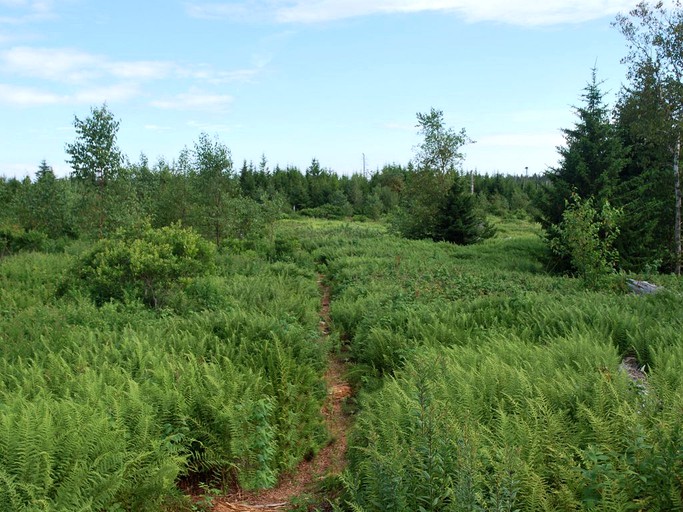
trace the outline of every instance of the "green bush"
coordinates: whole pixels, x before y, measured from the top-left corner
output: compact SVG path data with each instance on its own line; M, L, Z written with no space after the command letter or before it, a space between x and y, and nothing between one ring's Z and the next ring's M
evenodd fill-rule
M119 231L113 237L99 241L92 250L81 257L71 272L70 281L65 284L85 288L98 305L111 300L136 299L155 309L164 305L171 291L185 280L210 273L215 266L215 247L190 229L185 229L177 225L157 229L148 226L137 232Z
M583 200L574 192L571 202L567 202L560 224L551 226L549 234L550 247L557 257L569 259L573 267L588 287L596 288L603 284L606 276L614 273L618 254L613 245L619 233L618 221L621 214L621 210L611 207L608 202L603 203L601 209L597 210L593 205L593 199Z
M34 230L23 230L17 227L11 226L0 226L0 257L6 256L12 254L22 251L43 251L48 245L48 236L42 232Z

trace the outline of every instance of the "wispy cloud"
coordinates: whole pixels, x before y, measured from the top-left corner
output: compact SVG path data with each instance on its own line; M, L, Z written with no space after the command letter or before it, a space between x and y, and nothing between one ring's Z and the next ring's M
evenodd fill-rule
M98 104L107 101L125 101L139 96L140 92L136 85L123 83L106 86L85 88L72 93L62 94L33 87L20 86L9 84L0 84L0 104L15 107L34 107L65 104Z
M208 65L194 64L186 66L170 61L140 60L121 61L71 48L40 48L25 46L18 46L0 51L0 83L4 82L3 89L4 95L0 102L17 106L33 106L66 103L90 104L105 101L125 101L145 95L157 98L151 105L164 109L203 110L224 110L234 99L226 94L194 89L189 92L175 95L168 93L168 98L158 98L158 87L153 89L149 84L163 81L187 88L199 83L203 88L239 82L252 82L267 64L269 59L259 58L251 69L221 70ZM26 88L21 80L33 80L32 88ZM57 90L61 92L44 92Z
M169 62L159 61L112 61L103 56L69 48L40 48L21 46L12 48L0 52L0 63L5 74L10 73L16 75L64 83L78 84L105 77L136 80L147 80L164 78L171 73L175 65Z
M50 92L28 87L17 86L9 84L0 84L0 104L11 106L44 106L64 103L68 102L68 98L62 95Z
M180 110L198 110L217 111L224 110L233 102L234 98L230 95L206 93L199 91L192 91L176 95L170 98L152 101L151 105L157 108L163 109Z
M0 24L8 24L15 25L48 19L54 16L53 11L54 1L50 0L0 0L0 7L6 8L9 12L0 17Z
M254 20L268 20L283 23L315 23L385 13L409 13L429 11L450 12L461 16L470 22L491 21L530 26L582 22L609 16L631 8L637 3L633 0L546 0L542 2L535 0L519 0L512 2L508 0L249 0L241 2L191 2L185 5L190 16L207 19Z
M267 19L268 15L268 1L248 0L241 3L237 2L225 2L209 3L187 2L186 7L187 13L192 17L202 19L211 19L215 20L224 19L229 19L237 21L246 21L255 20L259 18Z

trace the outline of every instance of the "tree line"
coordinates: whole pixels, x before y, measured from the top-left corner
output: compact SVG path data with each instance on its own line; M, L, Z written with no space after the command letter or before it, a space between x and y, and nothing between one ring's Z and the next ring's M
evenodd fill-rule
M538 176L527 178L503 175L459 175L458 168L461 156L457 151L446 158L437 154L445 148L432 147L407 165L389 164L369 174L339 175L314 159L304 171L294 166L270 168L264 154L258 164L245 161L239 167L233 162L229 148L219 139L202 133L191 147L184 148L174 160L160 159L153 164L142 154L136 163L124 156L116 144L119 122L106 104L92 108L88 117L74 119L77 139L65 145L72 173L59 178L47 162L41 162L33 179L0 178L0 226L4 243L0 250L7 252L23 244L29 246L55 240L104 238L119 229L147 222L154 228L178 223L192 227L218 245L244 242L263 235L273 220L283 215L298 215L331 218L377 219L387 216L396 216L395 227L409 237L445 239L433 233L434 225L422 231L407 225L407 219L417 226L431 223L432 215L438 211L452 186L451 199L456 196L464 198L464 208L480 221L486 214L531 216L545 180ZM428 130L447 132L441 112L433 110L422 119L435 123ZM448 212L442 209L442 226L449 224ZM438 169L428 160L435 156L442 159ZM456 144L458 151L465 139ZM426 210L418 216L418 208Z
M670 4L642 2L628 14L618 16L613 24L627 39L628 78L612 108L604 101L605 94L595 68L575 110L578 119L573 127L564 129L565 145L559 148L559 165L538 176L481 175L463 172L463 147L472 142L464 129L457 131L445 125L441 110L417 114L417 128L422 140L409 164L389 164L370 174L339 175L314 158L304 171L294 166L270 168L264 155L257 164L245 161L239 166L233 162L229 148L220 140L203 134L173 160L150 163L143 154L134 164L115 145L119 124L106 105L92 108L88 118L75 118L76 140L65 145L72 171L68 177L57 177L46 162L41 162L34 180L0 179L0 252L60 239L105 237L119 228L146 222L156 228L178 223L192 227L218 245L241 243L267 232L272 221L280 215L307 215L327 218L388 219L390 227L403 236L466 244L482 240L494 233L486 215L515 215L538 220L545 230L553 268L577 273L656 270L680 273L683 260L681 248L681 197L679 165L683 112L683 8L678 0Z

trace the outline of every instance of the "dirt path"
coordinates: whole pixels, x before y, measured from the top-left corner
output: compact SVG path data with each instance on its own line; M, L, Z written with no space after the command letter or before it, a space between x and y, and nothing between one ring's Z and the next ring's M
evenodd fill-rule
M343 409L344 402L351 394L351 388L345 378L346 369L344 361L336 354L330 353L328 361L328 367L324 376L327 386L327 396L321 412L332 440L310 461L302 461L292 474L283 475L275 488L256 492L238 492L214 499L214 512L286 511L293 498L315 491L316 483L328 476L341 473L345 465L345 456L347 445L346 434L350 426L350 419ZM321 343L329 334L329 322L330 288L323 283L323 276L319 276L318 283L322 295L320 311L320 321Z

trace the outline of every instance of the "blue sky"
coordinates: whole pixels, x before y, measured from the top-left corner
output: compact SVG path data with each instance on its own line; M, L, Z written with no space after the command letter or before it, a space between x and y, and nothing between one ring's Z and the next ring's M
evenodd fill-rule
M484 173L540 173L557 162L556 146L564 143L560 129L574 125L572 106L580 104L580 96L595 63L611 104L624 79L625 40L610 24L618 12L627 12L636 2L621 0L278 0L205 1L201 0L0 0L0 176L31 176L43 158L61 175L69 173L64 146L75 139L73 117L85 118L93 107L105 102L120 122L119 147L134 162L143 152L152 163L161 157L173 161L185 145L191 148L202 132L218 137L230 149L237 168L244 159L258 162L264 153L271 167L293 164L304 170L313 158L342 175L362 170L364 152L369 171L388 163L408 163L417 144L416 113L442 109L447 124L457 130L464 126L476 143L467 147L464 168Z

